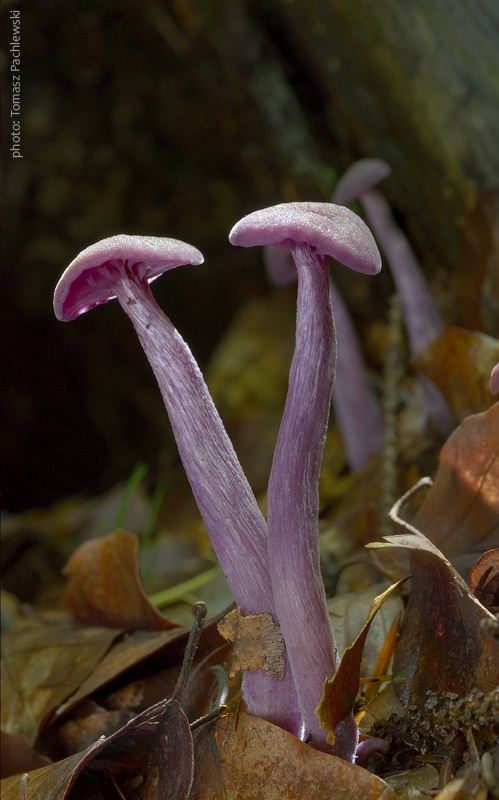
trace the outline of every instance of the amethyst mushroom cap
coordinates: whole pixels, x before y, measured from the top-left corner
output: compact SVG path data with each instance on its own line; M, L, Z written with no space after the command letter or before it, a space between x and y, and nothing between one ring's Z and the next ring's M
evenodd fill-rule
M228 239L233 245L246 247L271 245L287 248L293 251L296 245L306 245L319 255L330 256L356 271L374 275L381 270L381 259L373 237L368 227L355 213L341 206L328 203L308 202L291 202L256 211L242 218L233 228Z
M335 328L330 297L328 257L333 257L356 271L375 275L381 268L381 259L371 232L358 216L344 207L323 203L304 202L277 205L248 215L235 225L229 237L232 244L246 247L271 245L290 248L298 274L296 342L284 412L274 455L268 490L268 544L270 573L276 606L298 695L298 700L310 741L316 749L331 750L315 713L322 695L325 678L333 676L339 663L320 570L318 519L319 506L318 481L327 428L336 358ZM338 726L332 752L348 760L354 759L359 732L350 714Z
M168 238L120 234L100 241L84 249L71 263L63 274L56 287L54 294L54 312L59 321L69 321L99 305L117 297L115 287L117 272L129 270L142 280L151 282L168 270L187 264L198 265L203 263L204 257L198 249L179 240Z
M334 202L341 205L348 205L359 198L365 192L373 188L380 182L390 175L391 169L390 165L382 159L374 158L364 158L353 163L336 184L333 197Z

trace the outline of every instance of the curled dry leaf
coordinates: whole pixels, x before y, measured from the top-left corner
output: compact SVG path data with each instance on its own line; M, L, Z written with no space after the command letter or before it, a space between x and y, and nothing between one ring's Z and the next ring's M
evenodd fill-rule
M168 631L152 631L138 630L126 633L115 643L67 701L57 708L55 715L56 720L84 699L125 673L148 659L152 659L155 665L163 665L177 663L179 650L182 646L182 640L187 639L188 631L184 628L175 628ZM224 645L224 641L216 629L216 625L222 615L218 615L203 627L199 648L204 651ZM141 674L150 674L151 666L143 664L141 668ZM109 634L109 629L100 630Z
M394 654L393 687L405 706L414 705L421 709L427 700L427 691L443 694L450 692L462 697L476 687L483 692L489 691L499 684L499 644L484 632L481 621L494 618L471 593L467 585L436 546L414 528L414 532L386 537L387 543L373 543L369 546L374 548L401 547L409 549L412 575L410 596L399 640Z
M149 631L134 631L121 637L109 650L88 676L58 709L55 714L56 719L77 705L80 701L89 696L108 683L149 657L156 656L160 653L168 661L167 648L179 639L186 635L186 629L181 628L168 631L153 632Z
M396 795L384 781L360 767L332 755L316 751L291 734L268 722L241 711L227 716L217 722L214 735L216 748L208 748L201 754L196 748L196 768L195 779L189 800L210 800L221 797L231 800L319 800L396 800Z
M488 411L466 418L447 440L440 453L439 465L433 485L411 523L438 547L461 574L467 577L474 563L484 552L499 546L499 403L495 403ZM384 553L381 549L378 554L384 559L390 556L399 561L396 553Z
M499 611L499 547L486 552L477 562L472 569L470 573L470 587L473 593L484 606L490 611L496 615Z
M65 788L73 771L81 759L81 755L79 754L31 772L22 776L18 774L1 781L1 800L38 800L38 798L45 800L62 800Z
M219 632L228 642L234 642L234 654L231 672L231 678L239 671L253 670L261 667L266 673L276 678L283 678L285 664L283 658L284 640L280 625L274 622L270 614L251 615L244 617L240 614L240 609L238 608L229 612L217 626Z
M109 736L127 723L133 717L164 699L171 697L180 671L180 665L175 665L130 682L106 698L104 689L100 694L100 705L88 698L67 721L57 727L57 738L67 756L83 750L98 739L102 735ZM227 677L220 666L225 660L232 648L226 641L222 646L211 651L203 657L198 654L195 659L189 683L182 700L182 709L191 723L207 714L210 709L210 703L218 683L211 667L215 666L219 669L218 675ZM140 670L147 673L147 665Z
M114 783L125 787L125 798L133 787L137 788L146 782L152 786L152 793L142 792L141 797L148 800L158 797L176 797L180 800L188 796L193 769L192 738L188 721L178 707L163 701L136 717L114 734L98 741L82 752L31 773L27 789L27 800L33 796L49 800L81 800L88 797L112 797L113 785L107 785L108 769L112 767ZM19 776L2 781L2 800L17 800L19 783ZM179 786L184 789L176 794L158 794L159 789L164 789L165 785L173 789ZM91 795L91 787L97 785L103 789L103 794ZM165 747L164 738L169 742L170 748Z
M82 624L134 629L167 630L177 627L177 624L165 618L150 601L141 585L137 537L121 529L117 530L107 536L86 541L72 555L63 571L69 580L65 592L65 602L77 621Z
M78 800L89 797L111 797L113 792L118 796L129 797L138 790L142 800L153 800L158 797L185 800L189 795L194 773L194 757L192 737L189 722L179 706L188 681L207 608L202 602L193 606L195 618L186 649L181 672L172 697L157 704L138 715L119 730L107 737L102 737L83 752L31 773L26 797L42 797L46 800ZM12 778L9 783L2 783L2 800L14 800L19 787ZM93 792L97 785L100 793Z
M328 600L328 608L333 626L338 653L342 654L347 647L353 644L356 638L363 628L373 602L389 585L388 581L362 589L335 596ZM400 595L391 595L383 604L373 621L363 649L361 667L361 678L373 677L373 670L394 619L404 611L405 606Z
M334 675L325 681L323 696L316 711L321 727L328 732L328 742L334 745L334 731L338 724L352 711L359 688L360 671L364 645L372 622L376 614L386 599L408 579L404 578L388 588L372 602L368 617L361 631L351 646L346 648L342 656L339 667Z
M432 380L443 393L455 416L460 420L469 415L486 410L493 402L489 381L491 370L499 359L499 341L485 334L469 331L456 327L449 327L426 347L411 363L414 367Z
M120 632L115 630L100 628L81 628L74 625L65 624L2 634L1 726L6 732L24 734L30 745L34 743L45 720L50 718L59 705L68 698L93 671Z

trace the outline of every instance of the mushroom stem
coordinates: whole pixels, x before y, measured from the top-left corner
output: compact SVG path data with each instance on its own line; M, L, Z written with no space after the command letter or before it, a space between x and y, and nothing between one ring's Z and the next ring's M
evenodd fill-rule
M359 469L376 453L381 449L384 425L379 404L375 395L369 384L366 367L359 339L351 316L340 292L330 277L330 290L338 342L336 366L336 378L333 385L332 400L336 419L349 467L352 471ZM290 250L269 245L264 248L264 259L268 280L276 286L284 286L297 280L296 268Z
M334 202L346 205L358 198L382 248L386 255L398 293L401 298L411 355L415 356L443 331L444 325L425 278L408 241L394 220L389 205L381 193L374 187L391 173L387 163L379 159L365 158L356 162L346 171L335 188ZM448 433L454 425L454 417L443 395L436 385L422 374L417 374L423 390L425 415L440 433Z
M228 236L232 244L243 247L277 245L291 250L298 274L298 298L295 352L291 368L285 408L276 446L268 490L268 516L269 564L274 597L309 742L317 749L331 752L353 762L359 733L352 714L348 715L337 727L334 747L329 746L315 712L322 696L325 679L336 672L338 660L320 569L318 517L319 504L318 480L327 428L336 357L335 329L329 290L328 255L357 271L375 275L381 268L380 256L371 233L362 221L346 208L331 204L311 203L289 203L254 212L238 222Z
M276 616L267 560L267 531L265 522L192 353L169 319L157 305L147 281L128 269L126 274L116 278L113 291L123 309L132 322L158 383L170 420L182 462L217 556L239 607L243 615L267 613ZM282 680L272 678L259 669L245 674L245 697L250 713L273 722L299 736L303 727L291 671L287 669Z
M340 432L349 467L352 471L359 469L368 461L370 457L381 449L384 425L379 404L369 382L364 359L359 340L351 317L341 294L332 280L330 280L330 291L338 339L336 371L336 379L333 384L332 399L336 419Z
M389 205L381 193L376 188L363 193L359 198L390 265L394 281L402 302L409 343L412 354L416 355L444 331L444 323L432 297L429 287L408 241L394 220Z
M298 288L296 342L284 412L274 455L268 490L268 543L270 572L277 612L281 625L309 740L316 749L330 750L325 733L320 727L315 711L322 694L325 679L333 675L339 663L320 570L318 520L319 501L318 481L327 427L336 362L336 337L330 297L328 258L314 253L308 244L296 243L291 250L298 273ZM353 718L343 722L343 730L333 751L344 758L353 760L358 736Z
M420 352L444 330L444 323L434 301L425 278L408 241L395 222L388 204L382 194L376 188L364 192L359 198L368 219L388 260L397 291L401 299L411 354L415 356ZM444 397L436 385L422 375L418 375L423 387L426 417L431 420L437 430L448 433L454 424L454 417Z

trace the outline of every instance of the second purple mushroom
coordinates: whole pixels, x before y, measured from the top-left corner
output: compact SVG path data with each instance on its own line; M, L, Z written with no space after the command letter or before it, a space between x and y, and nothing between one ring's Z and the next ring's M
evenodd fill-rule
M329 749L315 712L322 694L325 679L333 675L339 663L320 570L318 518L319 506L318 481L327 428L336 363L336 337L329 281L329 256L357 271L375 275L381 268L381 259L372 235L360 218L346 208L330 204L302 202L279 205L250 214L237 223L229 237L232 244L247 247L273 245L290 249L298 274L296 341L286 401L269 480L267 512L269 565L278 619L282 628L300 705L311 742L318 749ZM351 714L339 725L334 752L347 759L356 750L358 731Z

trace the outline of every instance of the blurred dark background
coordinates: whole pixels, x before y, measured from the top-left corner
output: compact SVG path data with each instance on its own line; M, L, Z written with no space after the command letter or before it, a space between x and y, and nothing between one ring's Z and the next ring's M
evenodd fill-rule
M249 298L268 292L259 252L232 248L226 238L231 227L244 213L273 203L300 199L329 200L337 174L359 156L385 157L394 170L384 189L420 257L448 320L497 335L490 297L479 300L490 265L476 255L477 244L462 221L499 186L499 8L495 0L416 0L409 4L395 0L149 0L145 2L93 0L22 0L2 3L3 168L2 433L3 508L12 511L44 505L77 492L98 493L127 477L138 460L149 464L154 482L176 457L167 418L154 379L130 325L116 303L110 303L67 325L54 320L51 294L63 270L83 247L117 232L179 237L202 250L205 265L173 271L153 285L156 297L190 345L203 368L237 309ZM12 80L10 47L13 10L20 11L21 55L21 159L10 153ZM347 275L342 286L359 321L382 312L390 283L386 275L372 288ZM466 269L462 252L473 266L465 293L455 278Z

